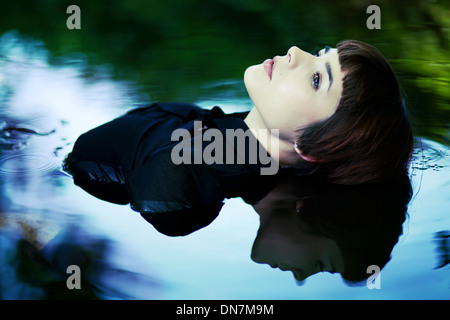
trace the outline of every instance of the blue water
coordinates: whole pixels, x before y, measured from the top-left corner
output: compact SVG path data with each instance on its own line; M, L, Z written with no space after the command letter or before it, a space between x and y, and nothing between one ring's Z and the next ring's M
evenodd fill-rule
M0 217L0 296L4 299L44 299L50 282L64 283L68 276L65 272L64 250L55 253L62 244L71 243L70 255L86 249L91 258L91 269L81 269L88 282L99 289L98 297L105 299L135 298L140 299L450 299L450 283L448 259L450 220L450 148L425 138L417 137L419 147L415 152L411 173L414 196L409 205L409 216L404 225L404 231L393 251L391 260L381 272L380 289L369 289L365 286L351 287L344 283L339 274L322 273L311 276L300 286L290 273L252 262L250 254L259 224L259 215L239 198L227 200L218 218L210 225L188 236L171 238L160 234L127 206L115 205L96 199L74 185L72 179L61 171L60 164L80 134L123 113L131 108L151 103L151 94L139 91L133 83L113 80L107 68L99 67L93 81L83 75L84 59L73 60L67 65L53 66L48 63L48 53L43 49L27 50L27 43L11 42L11 35L0 38L1 55L0 64L0 186L1 190ZM220 92L194 102L206 108L218 104L227 112L249 110L252 101L242 97L243 84L241 79L225 79L205 85L204 92ZM10 126L28 128L29 132L3 130ZM32 245L31 249L23 251L23 241ZM446 235L437 240L437 234ZM50 263L56 255L60 258ZM443 249L438 250L439 242Z

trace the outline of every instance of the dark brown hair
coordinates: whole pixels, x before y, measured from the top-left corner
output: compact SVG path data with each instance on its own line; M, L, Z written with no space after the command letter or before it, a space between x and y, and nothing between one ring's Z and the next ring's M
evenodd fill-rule
M298 195L302 204L299 214L301 225L307 233L322 235L336 241L344 261L344 271L340 274L347 285L356 285L365 284L366 279L370 276L367 271L368 266L375 265L381 269L391 260L391 253L403 232L403 225L408 216L408 206L413 194L411 183L408 175L403 174L394 180L376 183L357 185L343 185L331 184L314 180L309 175L310 180L304 180L303 184L308 186L306 190L301 190ZM301 186L302 182L296 183Z
M352 39L338 43L337 47L341 69L345 74L343 81L343 92L336 112L328 119L299 130L300 135L297 140L297 145L304 155L317 160L313 164L317 173L333 183L346 184L355 184L388 180L407 172L413 146L413 140L412 131L398 83L392 69L383 55L375 48L367 44Z

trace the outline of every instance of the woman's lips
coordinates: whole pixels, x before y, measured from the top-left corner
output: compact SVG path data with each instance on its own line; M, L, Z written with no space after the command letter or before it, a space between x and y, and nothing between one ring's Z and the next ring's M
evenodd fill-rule
M272 78L272 74L274 62L273 59L268 59L264 61L264 68L270 79L271 80Z

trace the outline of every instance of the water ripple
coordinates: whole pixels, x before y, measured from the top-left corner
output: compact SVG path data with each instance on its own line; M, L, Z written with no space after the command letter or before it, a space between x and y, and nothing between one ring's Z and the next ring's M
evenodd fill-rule
M415 149L413 155L411 166L413 170L422 170L445 171L450 170L449 159L450 161L450 153L448 149L444 146L432 141L422 138L419 144Z
M58 159L53 159L47 155L35 153L36 154L26 154L20 153L18 154L11 154L4 156L0 158L0 176L5 176L18 175L23 176L31 174L38 175L47 173L57 169L60 164Z

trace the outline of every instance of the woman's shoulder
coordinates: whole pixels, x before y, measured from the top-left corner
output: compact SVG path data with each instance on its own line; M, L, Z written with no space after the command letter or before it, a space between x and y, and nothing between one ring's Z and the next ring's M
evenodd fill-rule
M204 117L213 118L227 118L232 117L244 119L248 115L248 111L240 112L234 112L228 113L224 112L222 107L216 105L206 108L194 103L174 102L155 102L145 107L141 107L130 110L127 114L141 114L143 115L149 112L160 111L178 116L184 118L190 118L188 119L196 118L200 119Z
M143 203L164 204L173 208L178 207L178 209L190 207L197 204L209 205L213 205L223 200L223 196L219 185L204 166L191 164L175 164L172 160L171 148L164 148L152 154L140 167L134 169L128 176L128 183L131 193L131 201L133 209L140 212L149 211L142 207Z

